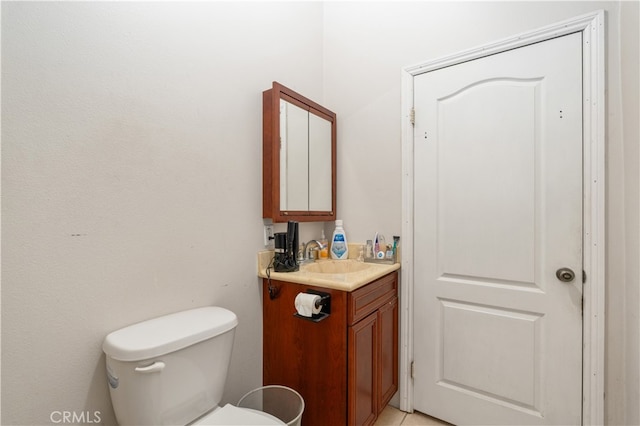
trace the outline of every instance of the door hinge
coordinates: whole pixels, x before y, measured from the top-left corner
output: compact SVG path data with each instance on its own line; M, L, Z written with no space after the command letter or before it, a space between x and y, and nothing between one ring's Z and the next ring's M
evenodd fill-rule
M413 379L414 377L414 361L412 361L410 365L410 378Z
M413 106L410 111L409 118L410 118L410 122L414 127L415 125L415 109Z
M584 292L583 293L581 299L581 312L583 318L584 316ZM582 274L582 283L585 284L587 279L587 275L585 271L583 269ZM584 288L583 290L584 291Z

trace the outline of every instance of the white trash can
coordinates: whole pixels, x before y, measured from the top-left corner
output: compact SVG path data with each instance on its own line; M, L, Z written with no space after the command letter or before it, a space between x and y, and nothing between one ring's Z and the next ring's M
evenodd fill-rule
M237 406L243 408L248 408L265 412L279 419L284 422L289 426L301 426L301 418L305 407L304 400L300 394L293 389L285 386L277 385L269 385L252 390L244 395L239 401Z

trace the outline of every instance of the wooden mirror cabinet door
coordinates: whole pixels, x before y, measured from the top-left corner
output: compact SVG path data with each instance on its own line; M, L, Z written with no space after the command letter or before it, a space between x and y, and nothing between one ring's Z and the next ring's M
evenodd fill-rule
M274 81L272 88L263 92L263 218L271 218L273 222L302 221L333 221L336 217L336 114L294 91Z

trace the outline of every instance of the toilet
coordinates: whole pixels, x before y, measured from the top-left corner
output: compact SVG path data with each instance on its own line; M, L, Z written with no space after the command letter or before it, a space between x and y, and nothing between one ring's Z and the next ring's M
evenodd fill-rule
M238 321L235 313L220 307L203 307L164 316L138 323L110 333L103 342L103 350L106 355L107 378L113 407L118 425L284 425L283 421L267 413L247 408L240 408L229 404L219 408L222 397L231 355L235 331Z

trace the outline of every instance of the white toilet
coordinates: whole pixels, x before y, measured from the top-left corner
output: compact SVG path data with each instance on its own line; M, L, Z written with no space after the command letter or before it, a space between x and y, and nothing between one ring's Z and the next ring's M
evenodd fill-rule
M286 424L270 414L246 408L239 408L229 404L219 407L223 392L231 355L237 318L233 312L219 307L205 307L172 314L135 324L111 333L104 339L103 350L106 355L107 375L112 403L119 425L281 425Z

